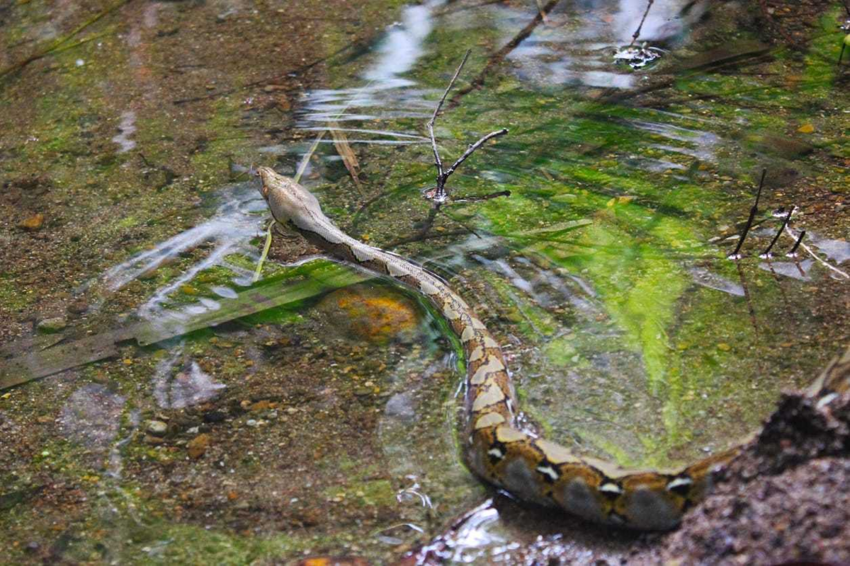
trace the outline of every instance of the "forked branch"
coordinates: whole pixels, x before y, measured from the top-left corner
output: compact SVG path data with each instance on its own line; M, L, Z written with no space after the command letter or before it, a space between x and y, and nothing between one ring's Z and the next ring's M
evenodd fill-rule
M468 49L442 96L428 124L428 128L435 164L437 171L436 186L425 195L439 206L448 200L448 193L445 186L448 179L464 161L491 139L508 134L508 130L504 128L490 133L471 145L466 150L449 169L444 171L434 132L434 126L438 115L448 95L458 78L470 54Z

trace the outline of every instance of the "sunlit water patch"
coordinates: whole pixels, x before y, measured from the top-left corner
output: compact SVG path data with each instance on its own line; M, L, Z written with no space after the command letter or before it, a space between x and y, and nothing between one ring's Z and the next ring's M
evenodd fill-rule
M255 260L259 257L255 246L251 245L250 240L262 232L263 215L266 207L255 186L249 184L230 187L221 194L222 202L211 218L159 244L152 249L137 254L106 272L101 280L108 290L118 290L130 282L154 271L166 263L204 244L209 244L210 250L204 258L160 289L140 307L139 313L143 318L152 319L159 315L168 303L172 293L183 285L193 280L199 273L216 265L226 265L234 271L233 283L238 286L250 285L252 273L244 268L226 261L228 255L239 254ZM218 303L208 299L198 303L190 313L171 313L175 316L196 315L218 308ZM230 295L232 291L220 288L219 294Z
M203 371L196 361L186 362L182 360L182 351L179 349L158 364L157 371L154 381L154 396L159 406L168 409L181 409L214 399L225 386Z

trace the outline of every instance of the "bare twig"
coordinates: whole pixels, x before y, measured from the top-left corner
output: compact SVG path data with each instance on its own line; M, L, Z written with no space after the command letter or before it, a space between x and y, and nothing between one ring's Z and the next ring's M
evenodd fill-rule
M437 117L442 107L449 92L455 83L467 60L472 50L467 50L463 58L441 98L428 124L428 129L435 160L435 165L438 172L437 183L439 187L443 177L442 163L439 154L433 128Z
M728 257L731 259L741 259L739 254L747 235L751 228L756 215L758 211L758 206L767 171L765 167L762 173L756 199L754 204L750 211L749 216L740 239L734 251Z
M478 149L484 144L491 139L505 135L508 133L508 129L504 128L502 129L488 134L475 143L470 145L467 150L445 173L446 180L472 153Z
M640 33L650 10L655 0L648 0L647 6L639 25L633 35L630 45L634 45L640 35Z
M769 258L773 247L776 243L784 230L786 228L795 209L795 205L792 205L789 210L785 218L778 231L771 242L768 247L760 256L764 258Z
M464 161L489 140L507 134L508 130L504 128L486 135L476 142L470 145L464 153L449 169L444 171L434 132L434 126L438 115L450 91L454 85L462 70L470 54L468 49L437 105L431 118L428 123L428 127L437 175L435 188L429 191L426 196L435 203L437 209L449 199L445 186L448 179Z
M796 256L796 252L806 234L806 230L802 230L800 234L795 243L791 249L787 254L788 257L792 257Z

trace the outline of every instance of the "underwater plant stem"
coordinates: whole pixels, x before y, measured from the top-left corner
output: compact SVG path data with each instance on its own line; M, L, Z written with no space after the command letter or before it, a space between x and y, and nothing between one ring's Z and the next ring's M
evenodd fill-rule
M511 191L507 190L500 191L480 196L473 196L456 199L452 199L449 204L463 204L472 202L476 202L490 200L496 198L503 197L507 197L511 196Z
M266 259L270 250L272 239L272 229L274 225L274 220L271 220L266 229L266 235L263 250L252 279L252 282L256 283L259 279Z
M0 70L0 79L22 69L31 63L57 52L66 48L74 48L91 40L82 40L72 45L63 45L76 36L105 17L132 1L133 0L119 0L119 1L105 9L72 30L67 34L61 37L42 50L32 54L27 57Z

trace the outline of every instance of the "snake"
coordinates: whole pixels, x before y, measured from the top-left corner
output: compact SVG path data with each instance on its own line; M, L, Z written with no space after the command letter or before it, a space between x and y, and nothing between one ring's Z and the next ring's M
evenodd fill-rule
M465 424L461 435L465 464L476 476L524 501L562 509L585 520L637 530L660 531L676 528L685 513L709 493L714 473L741 453L744 442L679 469L627 469L608 461L578 455L566 447L544 438L520 424L517 397L501 347L472 309L442 278L404 257L361 242L344 233L324 214L316 197L303 186L268 167L259 167L256 172L262 181L261 191L275 222L298 232L309 242L324 250L334 259L395 280L421 294L439 311L461 343L465 359ZM805 394L827 404L850 388L850 352L850 348L826 368Z

